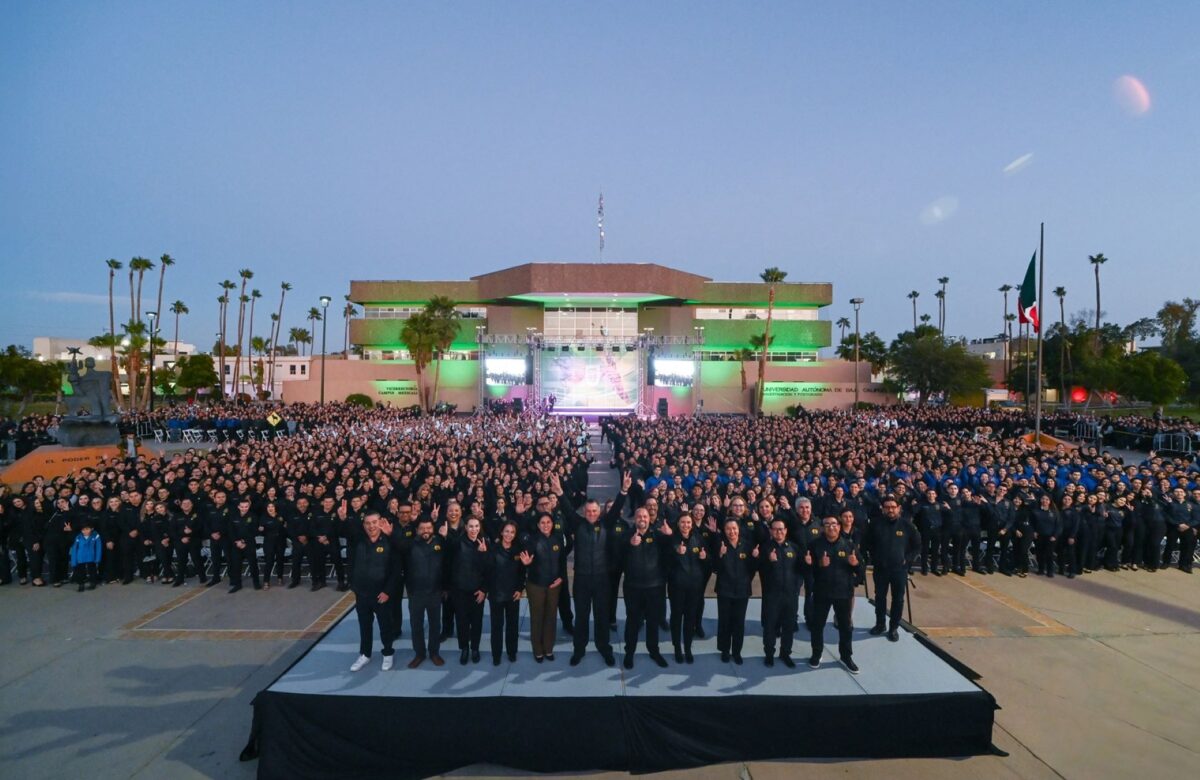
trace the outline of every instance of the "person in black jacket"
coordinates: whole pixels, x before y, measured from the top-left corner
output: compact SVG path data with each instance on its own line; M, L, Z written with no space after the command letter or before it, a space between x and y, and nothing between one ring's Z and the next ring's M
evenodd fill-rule
M1061 516L1061 528L1057 545L1058 573L1064 574L1069 578L1074 578L1082 569L1085 554L1080 541L1083 522L1081 508L1075 506L1073 495L1065 494L1062 499Z
M296 499L293 511L287 521L287 533L292 547L291 566L291 576L287 589L294 589L300 585L304 557L308 557L310 568L310 580L313 575L310 542L312 538L311 521L311 513L309 509L309 502L307 496L301 496Z
M684 514L679 517L677 539L671 542L671 554L669 558L668 589L670 605L670 630L676 663L694 663L692 647L702 610L706 573L708 569L708 533L694 524L692 514Z
M1154 494L1153 488L1147 484L1142 490L1135 512L1139 514L1144 529L1144 546L1143 551L1146 570L1153 572L1158 570L1161 557L1162 544L1166 530L1166 520L1164 507Z
M60 588L67 580L67 555L76 534L76 521L69 502L66 498L59 498L46 526L45 535L42 539L50 584Z
M43 572L44 551L42 543L45 532L46 518L42 511L42 499L37 497L16 496L13 500L13 507L18 513L17 522L19 526L22 543L25 548L29 567L29 575L33 587L44 587Z
M252 511L250 497L244 496L239 499L236 513L230 517L230 560L228 572L231 585L228 593L236 593L242 589L242 573L243 563L248 567L254 590L261 590L260 572L256 552L256 537L259 532L259 521Z
M197 577L204 583L203 564L200 553L200 543L201 521L195 511L192 499L185 496L179 503L179 510L171 520L169 533L176 561L173 587L183 586L187 578L187 565L190 556Z
M272 574L276 575L279 585L283 583L287 534L286 520L280 512L276 501L268 501L260 511L260 525L263 530L263 556L264 562L263 579L265 588L269 588Z
M1038 566L1038 574L1053 578L1055 567L1054 555L1057 538L1062 529L1062 521L1058 512L1051 504L1051 497L1049 493L1043 493L1039 500L1039 506L1030 511L1034 542L1037 547L1036 551Z
M479 648L482 630L483 604L486 598L485 569L488 547L486 540L481 536L481 523L479 519L472 517L465 522L465 533L453 541L448 541L450 570L450 599L455 616L461 664L466 665L469 656L472 663L478 663L480 656Z
M560 595L562 579L560 575L564 544L560 535L554 532L554 518L548 513L540 513L537 518L537 531L525 540L524 547L528 555L526 587L529 601L531 645L536 662L541 663L545 660L554 661L554 651L557 601Z
M360 629L360 654L351 667L352 672L358 672L369 663L372 652L374 623L378 621L383 657L382 671L392 669L394 639L391 622L392 610L388 603L397 589L400 573L400 553L382 533L379 512L370 509L363 517L362 523L351 522L347 525L350 587L355 595L355 607Z
M869 632L873 635L883 634L885 630L885 614L890 620L886 628L888 640L895 642L899 640L898 625L902 617L909 569L920 555L923 546L918 531L910 519L902 514L898 501L893 495L887 495L881 503L882 518L871 524L870 529L865 539L865 546L870 552L873 563L873 578L875 589L875 602L876 624ZM891 595L891 608L886 608L889 590Z
M751 592L751 585L754 572L753 543L742 535L742 524L733 516L725 520L722 536L713 543L715 547L716 591L718 603L718 628L717 643L722 661L727 663L732 658L737 665L742 663L741 651L745 632L745 616Z
M665 608L665 558L669 554L673 531L665 521L656 529L651 529L649 512L643 506L634 512L634 530L623 550L624 566L624 595L626 610L624 667L629 670L633 667L634 655L642 624L646 624L646 645L649 657L659 666L665 668L668 664L659 651L659 631Z
M811 640L812 652L809 664L813 669L819 666L824 646L824 628L832 608L839 637L839 657L845 668L855 675L859 670L852 658L852 633L851 616L857 568L859 564L858 551L852 542L841 535L839 519L827 516L822 522L823 535L808 548L805 559L807 564L814 567L814 623Z
M313 513L310 532L310 574L312 581L312 590L317 591L326 586L327 567L332 559L338 581L338 591L346 590L344 563L341 557L341 526L335 510L335 498L327 494L322 498L319 510Z
M631 482L631 475L627 472L623 477L620 493L602 518L599 502L587 499L580 514L573 505L569 495L564 492L557 474L551 476L551 490L558 496L566 511L566 528L574 548L575 602L573 632L573 652L569 665L578 665L584 657L589 637L589 621L594 620L595 646L609 667L615 664L610 638L609 624L611 587L610 578L616 556L614 527L619 520Z
M787 523L781 518L771 519L769 540L762 543L752 553L758 565L762 589L761 619L766 666L773 667L776 644L778 640L780 660L791 669L796 665L791 657L793 638L795 632L800 590L803 580L803 551L799 545L788 539Z
M412 643L415 655L407 667L416 668L425 660L427 652L435 666L442 666L444 661L439 654L442 603L446 594L446 541L433 533L433 521L425 516L418 521L416 537L407 545L404 569L409 600L409 615L412 634ZM426 624L430 633L427 649L425 637Z
M230 509L227 504L227 493L219 489L212 492L211 497L212 504L205 514L205 525L204 532L210 543L210 554L211 576L206 587L211 587L220 584L223 560L229 553L229 531Z
M531 561L528 554L522 553L516 542L518 533L516 523L506 520L499 530L498 541L490 547L486 559L487 585L491 616L491 644L493 665L500 665L502 648L507 651L508 661L516 661L520 599L525 583L525 568Z
M921 573L926 576L932 568L933 574L939 576L946 571L948 560L942 556L942 532L943 524L942 505L938 502L936 490L930 489L925 492L925 500L916 506L916 523L920 536L924 543L921 556Z

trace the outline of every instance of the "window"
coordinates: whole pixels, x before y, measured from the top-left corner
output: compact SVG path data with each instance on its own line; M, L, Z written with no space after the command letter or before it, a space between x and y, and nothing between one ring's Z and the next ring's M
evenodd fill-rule
M406 319L416 313L424 311L424 306L379 306L365 305L362 315L364 319ZM487 315L487 307L455 306L462 319L485 319Z
M767 316L767 308L718 308L698 307L695 311L695 320L753 320L758 319L765 320ZM818 320L818 308L789 308L776 306L771 317L777 320Z
M638 317L636 308L547 308L544 312L543 334L550 338L632 338L638 336Z
M289 367L289 375L293 375L293 377L296 373L296 365L294 364L290 364Z
M768 351L768 362L818 362L818 351ZM703 361L732 361L737 360L737 354L732 351L703 351ZM755 352L754 361L760 353Z
M300 371L301 375L306 375L306 373L307 365L302 364L300 367Z

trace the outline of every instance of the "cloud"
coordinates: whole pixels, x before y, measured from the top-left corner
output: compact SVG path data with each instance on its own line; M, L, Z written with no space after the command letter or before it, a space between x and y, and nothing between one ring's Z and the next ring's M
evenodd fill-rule
M108 304L108 297L103 294L97 294L66 291L32 291L26 294L31 299L53 303L78 304Z
M1032 152L1020 156L1012 161L1003 168L1003 175L1010 176L1020 171L1029 165L1034 156Z
M919 216L920 221L926 225L936 225L951 217L958 210L959 200L953 196L943 196L928 204L921 212Z

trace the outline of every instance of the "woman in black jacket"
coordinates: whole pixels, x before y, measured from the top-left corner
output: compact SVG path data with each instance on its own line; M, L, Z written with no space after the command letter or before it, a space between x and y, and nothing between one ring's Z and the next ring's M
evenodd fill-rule
M715 568L717 577L716 588L718 599L718 647L723 662L729 662L731 655L736 664L742 664L741 652L745 630L745 617L751 592L751 583L754 572L753 545L742 536L740 523L732 517L725 521L722 536L714 541Z
M677 538L671 542L671 554L669 558L668 587L670 606L670 629L676 663L693 663L692 646L698 619L701 615L704 586L708 567L707 536L702 530L695 529L692 514L681 514L679 518Z
M481 524L478 518L473 517L465 522L465 531L456 541L450 542L451 588L451 601L455 617L460 654L460 664L465 665L469 655L472 662L477 663L480 657L479 649L482 627L483 603L487 595L485 587L485 563L488 551L486 540L481 535Z
M520 597L525 585L525 564L522 560L522 553L517 543L517 526L513 521L507 521L501 527L498 534L498 541L489 548L485 558L488 598L490 602L491 624L491 644L493 665L499 666L501 662L501 648L506 649L509 662L516 661Z
M560 535L555 533L553 517L547 513L540 513L537 518L537 530L526 542L522 562L528 567L526 587L529 603L531 624L530 629L532 649L537 662L541 663L545 659L554 661L555 619L562 582L560 571L564 545Z

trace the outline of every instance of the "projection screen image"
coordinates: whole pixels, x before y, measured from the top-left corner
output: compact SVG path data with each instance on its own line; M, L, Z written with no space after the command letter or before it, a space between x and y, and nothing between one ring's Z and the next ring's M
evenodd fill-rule
M584 353L574 352L542 352L542 393L544 397L556 396L555 409L630 409L636 406L638 398L638 356L636 352L621 352Z

